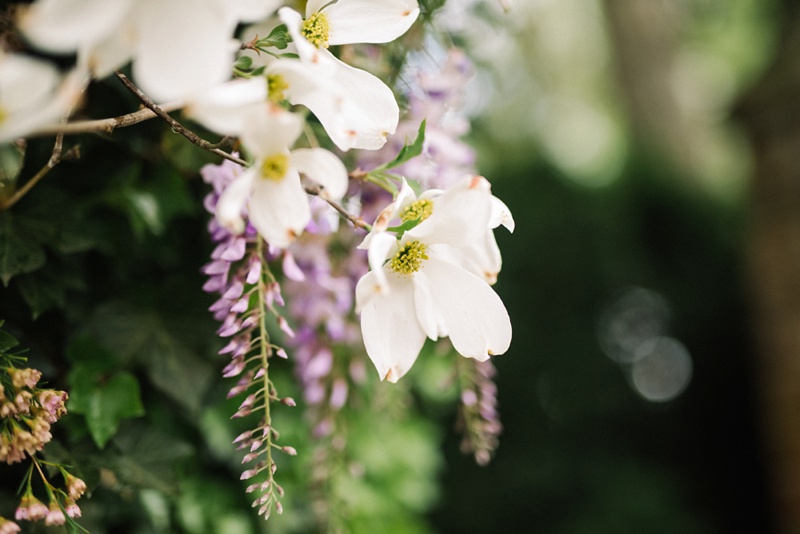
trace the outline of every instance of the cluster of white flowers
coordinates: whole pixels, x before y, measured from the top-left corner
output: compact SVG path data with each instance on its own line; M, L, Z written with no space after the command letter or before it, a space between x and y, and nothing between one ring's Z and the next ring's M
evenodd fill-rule
M101 78L130 63L134 82L157 103L178 102L185 114L215 133L238 138L251 164L227 186L216 205L218 223L233 234L246 232L248 223L273 247L285 250L312 220L305 180L315 181L320 198L337 203L348 193L348 170L336 152L315 146L315 141L297 144L307 129L303 106L314 115L338 151L380 149L397 128L400 110L393 91L375 75L345 63L328 50L329 46L393 41L409 30L421 11L416 0L308 0L303 14L277 0L38 0L20 12L19 27L30 46L51 54L76 54L76 66L65 76L45 61L11 53L0 57L0 142L8 142L68 116L91 78ZM449 336L458 353L481 361L507 350L511 336L511 324L502 302L491 288L501 267L500 254L491 229L502 224L513 230L513 222L507 208L491 194L488 182L480 176L467 177L445 191L429 190L416 197L404 179L395 200L381 214L361 246L367 249L372 270L361 279L356 291L366 349L382 379L396 381L409 370L426 339ZM237 26L269 18L285 28L288 52L267 55L263 68L232 80L234 62L242 44L233 39Z
M426 337L434 340L447 335L460 355L482 361L508 350L511 338L511 324L503 303L491 287L500 268L500 257L492 229L502 224L513 231L513 220L506 206L491 194L488 181L480 176L468 176L444 191L427 190L418 199L405 181L395 201L383 211L360 247L367 249L371 271L360 280L356 290L357 306L360 310L363 338L369 355L382 378L395 382L409 370L418 356Z

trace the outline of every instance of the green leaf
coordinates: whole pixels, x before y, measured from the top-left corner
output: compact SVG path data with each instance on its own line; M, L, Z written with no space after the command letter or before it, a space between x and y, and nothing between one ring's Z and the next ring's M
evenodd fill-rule
M426 121L424 119L419 127L416 139L410 143L408 139L394 160L377 167L369 172L379 172L396 167L421 154L422 152L425 136Z
M234 62L234 69L238 69L241 70L246 71L250 69L252 65L252 58L245 56L241 56Z
M0 216L0 279L6 287L11 279L17 275L34 271L42 267L45 263L46 257L44 249L40 244L35 233L31 231L31 225L28 221L13 216L8 212L2 212Z
M65 349L65 355L70 362L74 364L83 364L99 373L109 371L115 368L118 363L119 359L116 354L103 345L90 335L83 334L70 339Z
M118 303L112 303L99 309L91 326L93 335L126 361L136 361L144 366L153 385L161 391L191 411L198 411L202 403L202 399L214 377L214 372L208 362L194 354L179 337L174 334L174 325L166 321L165 317L154 311L139 311Z
M16 279L20 293L30 309L34 320L47 310L54 308L66 308L68 301L68 290L81 290L85 288L85 283L83 279L76 275L75 271L65 267L70 262L58 261L64 258L54 258L41 269L21 276Z
M25 148L13 143L0 144L0 198L10 194L13 186L23 166L25 153Z
M31 311L32 317L35 320L44 312L52 308L65 308L67 300L65 288L57 279L53 279L39 272L35 273L23 276L18 279L18 287L21 294Z
M170 494L178 492L175 468L178 461L192 455L193 449L189 444L140 424L135 423L127 426L116 435L112 443L122 453L112 458L108 466L123 483L139 488L152 488Z
M144 172L139 166L127 169L120 178L120 187L111 196L110 201L121 208L127 216L135 234L140 237L147 233L158 236L162 234L170 222L178 216L192 213L196 206L182 176L174 166L167 164L158 164ZM169 133L165 138L164 152L176 159L182 159L176 153L179 148L169 148L167 140L174 138L181 140L180 149L195 146L174 135ZM199 160L195 170L202 165Z
M408 220L397 226L392 227L388 227L387 230L393 232L397 233L397 240L401 239L403 233L413 228L418 225L422 221L418 218L416 219Z
M258 48L274 47L282 50L287 48L289 42L292 41L285 24L280 25L275 27L266 38L261 39L257 41L256 46Z
M10 334L4 331L0 330L0 353L5 353L11 349L19 345L19 342ZM0 328L2 325L4 321L0 321Z
M144 409L141 402L138 382L132 374L124 372L108 377L100 373L90 364L81 363L74 366L68 378L71 386L68 408L71 412L84 415L91 435L97 446L102 449L115 434L123 420L144 415Z
M198 412L202 404L202 399L214 377L214 373L209 365L195 356L184 346L172 338L166 338L152 348L146 356L146 365L149 379L154 386L183 406L194 412Z

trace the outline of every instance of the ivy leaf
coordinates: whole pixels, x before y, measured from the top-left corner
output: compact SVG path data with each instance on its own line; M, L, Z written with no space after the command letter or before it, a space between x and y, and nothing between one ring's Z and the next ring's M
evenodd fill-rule
M395 159L377 167L369 172L381 172L396 167L421 154L422 152L425 136L426 121L424 119L419 127L416 139L410 143L406 138L406 143L395 158Z
M13 217L10 212L2 212L0 216L0 279L6 287L12 278L17 275L34 271L40 268L45 264L46 256L43 248L40 244L36 234L30 230L30 226L26 220Z
M175 324L159 313L152 310L138 310L121 303L111 303L100 308L91 327L97 338L127 361L134 361L143 365L152 384L161 391L191 411L196 412L201 408L203 398L214 377L214 372L207 361L197 356L175 333Z
M140 397L139 385L135 377L127 372L122 372L109 377L99 372L91 363L79 363L73 367L68 378L71 388L68 408L71 412L84 415L90 433L97 446L102 449L117 432L121 421L144 415L144 410Z
M0 353L5 353L11 349L19 345L19 342L10 334L4 331L0 330ZM5 321L0 320L0 326L1 328Z
M161 235L172 220L178 216L191 213L197 208L181 175L175 168L167 164L162 164L148 169L147 173L143 172L141 167L137 166L127 170L121 175L121 187L110 196L111 203L120 207L127 216L135 234L141 238L146 232L156 236ZM188 142L182 144L191 146ZM165 154L169 152L165 147Z
M49 262L42 268L32 273L23 275L17 278L17 286L23 298L31 311L32 317L35 321L43 313L52 308L66 308L68 301L68 291L85 289L84 280L77 276L74 270L69 268L70 262L60 258L55 258Z
M57 279L53 279L47 276L43 276L38 272L23 276L18 279L18 287L21 294L31 311L32 317L35 320L44 312L52 308L65 308L67 300L65 288L59 284Z
M122 454L110 457L107 467L112 470L122 483L139 488L152 488L170 494L176 494L178 489L175 469L177 461L189 457L194 451L189 444L140 424L133 424L120 431L112 443Z

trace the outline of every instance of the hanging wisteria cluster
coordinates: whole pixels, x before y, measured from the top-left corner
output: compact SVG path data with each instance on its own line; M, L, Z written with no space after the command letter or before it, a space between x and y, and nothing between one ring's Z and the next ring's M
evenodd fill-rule
M281 513L284 493L275 456L304 454L284 439L275 424L274 409L302 407L321 446L313 453L319 480L325 479L325 461L341 449L342 428L339 417L356 391L372 378L359 354L366 354L381 381L398 382L411 369L427 341L447 338L461 358L452 374L460 392L464 447L482 465L492 457L500 430L491 357L508 351L512 326L502 301L492 288L502 267L494 229L502 225L513 232L513 220L507 207L491 193L489 181L475 173L475 153L462 139L469 131L469 120L459 112L464 86L472 72L465 53L450 48L433 67L413 64L405 53L381 48L411 31L424 32L417 0L312 0L298 3L269 0L39 0L18 12L18 27L29 45L46 54L76 54L75 66L65 75L46 60L17 54L0 55L0 143L32 135L56 134L53 165L58 164L64 134L92 129L109 131L157 116L169 122L174 131L225 159L199 170L210 189L205 201L213 250L202 272L208 277L203 289L216 297L211 309L223 342L219 353L229 359L221 374L231 381L229 398L241 399L234 417L254 421L233 443L243 451L243 478L259 514ZM68 120L92 80L114 75L142 102L144 109L124 117L80 123ZM282 359L293 365L301 396L296 399L279 392L270 368ZM228 142L213 146L167 113L175 111ZM63 412L63 397L42 392L31 414ZM393 69L394 88L359 65ZM18 517L32 519L32 496L25 492ZM71 489L59 506L69 515L80 492ZM23 370L10 371L15 387L35 388L35 380L16 379ZM14 532L11 521L0 519L0 532ZM33 454L38 447L21 448L5 455ZM130 64L129 76L118 70Z

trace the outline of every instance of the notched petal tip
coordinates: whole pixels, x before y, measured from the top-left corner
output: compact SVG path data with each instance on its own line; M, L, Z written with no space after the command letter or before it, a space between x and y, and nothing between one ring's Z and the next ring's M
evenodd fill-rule
M402 375L399 374L395 369L396 368L390 368L385 375L380 379L383 380L381 381L386 380L392 383L396 383Z
M473 175L467 189L486 189L487 191L491 189L491 186L488 180L484 177L480 175Z

